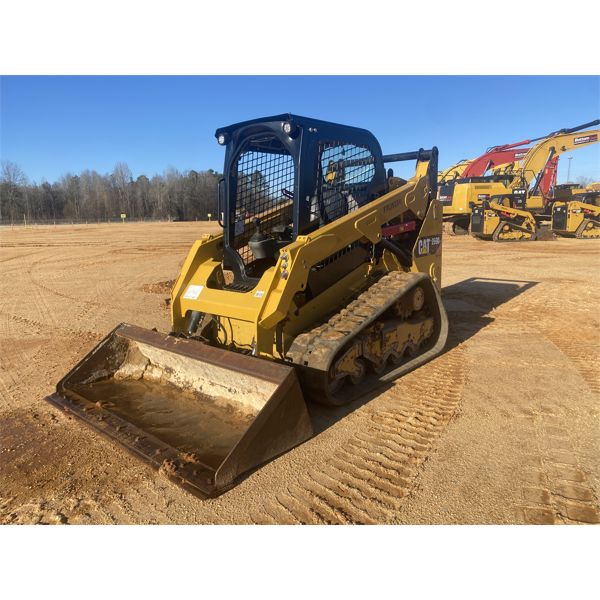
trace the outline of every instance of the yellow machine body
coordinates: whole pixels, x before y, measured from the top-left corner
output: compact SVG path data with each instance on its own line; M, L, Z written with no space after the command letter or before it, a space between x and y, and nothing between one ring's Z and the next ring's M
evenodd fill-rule
M553 232L560 236L569 237L574 237L580 239L596 239L600 238L600 205L574 200L566 202L558 201L553 203L551 228Z
M529 211L516 209L496 202L485 203L473 209L471 220L471 233L478 238L496 241L530 241L536 239L537 231L536 221Z
M451 204L443 206L443 216L469 215L473 206L481 205L483 201L488 200L494 196L499 196L508 192L509 190L508 186L501 182L497 181L489 181L491 182L471 183L456 183L453 191Z
M226 290L226 274L223 270L223 237L207 235L192 246L172 291L171 306L173 331L184 331L187 315L192 311L215 315L220 321L218 338L220 343L240 351L251 351L253 355L271 359L283 359L294 338L309 325L320 320L338 306L342 306L361 289L375 275L403 268L393 254L386 250L375 264L364 262L339 279L328 282L327 289L310 302L305 302L303 295L314 267L327 258L362 240L377 244L381 239L382 226L389 221L411 214L423 220L413 255L413 263L407 271L427 273L439 289L441 282L441 248L434 254L418 254L419 244L433 236L441 236L442 212L438 201L428 202L428 189L426 176L410 179L402 186L307 236L300 236L288 246L282 248L276 264L265 271L255 288L243 293Z

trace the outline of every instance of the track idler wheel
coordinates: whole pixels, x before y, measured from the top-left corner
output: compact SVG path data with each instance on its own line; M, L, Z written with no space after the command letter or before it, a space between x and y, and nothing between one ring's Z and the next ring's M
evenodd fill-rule
M387 359L380 359L379 361L375 361L369 360L368 363L368 367L370 372L376 375L380 375L384 372L387 367Z
M359 385L365 378L367 373L367 369L366 364L364 359L359 358L355 362L356 371L348 377L350 381L353 385Z

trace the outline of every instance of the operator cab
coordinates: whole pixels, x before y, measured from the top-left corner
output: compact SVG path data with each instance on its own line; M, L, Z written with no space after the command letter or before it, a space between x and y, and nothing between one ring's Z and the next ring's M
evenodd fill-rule
M305 235L345 215L386 192L386 175L379 143L368 130L287 114L283 114L244 122L218 129L215 135L219 143L226 147L224 175L219 198L224 230L224 267L231 270L234 276L234 288L243 291L254 287L265 270L276 264L280 251L299 235Z

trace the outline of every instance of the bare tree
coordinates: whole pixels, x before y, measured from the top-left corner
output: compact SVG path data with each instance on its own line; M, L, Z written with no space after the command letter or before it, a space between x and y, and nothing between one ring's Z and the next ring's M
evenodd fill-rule
M10 161L3 160L1 164L0 189L0 223L4 214L9 215L12 222L18 211L20 200L22 201L24 197L24 189L27 183L27 179L24 173L18 165Z
M131 191L132 175L127 163L117 163L114 168L111 177L112 182L117 194L120 212L125 212L133 218L136 216L134 211L132 211L131 196Z
M593 178L589 177L581 176L579 176L576 181L581 187L585 187L590 184L594 182Z

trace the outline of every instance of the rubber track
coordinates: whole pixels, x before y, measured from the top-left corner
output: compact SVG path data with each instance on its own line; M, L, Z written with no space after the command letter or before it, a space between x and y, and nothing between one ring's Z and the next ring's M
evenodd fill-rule
M516 224L509 221L501 221L492 235L492 241L504 243L511 242L536 241L537 236L537 231L532 231L526 227L520 226ZM501 228L506 224L518 231L522 231L526 233L531 235L531 237L523 239L524 238L499 238Z
M397 271L386 275L374 283L344 308L333 316L326 322L307 332L301 334L294 339L293 350L289 354L293 357L294 363L301 365L305 362L310 362L311 352L316 345L322 345L336 351L341 347L339 342L333 342L325 338L337 333L345 337L344 343L373 321L378 315L381 308L387 299L391 299L399 288L403 288L414 274Z
M305 382L318 396L321 392L319 386L321 382L315 372L327 372L337 353L372 324L407 291L413 288L416 282L424 280L422 274L395 271L385 275L373 283L354 300L334 315L325 323L321 324L309 331L298 335L288 353L288 357L301 368L306 365L310 368L305 371ZM353 397L362 395L381 384L377 377L371 377L371 384L366 382L352 392L345 388L344 394ZM415 366L428 360L438 353L440 349L433 349L424 352ZM388 368L386 372L394 371L394 368Z
M600 221L592 219L585 219L581 224L576 231L575 237L578 239L596 239L600 238ZM595 226L592 228L593 236L583 236L583 231L585 230L585 226L588 222L592 222Z

